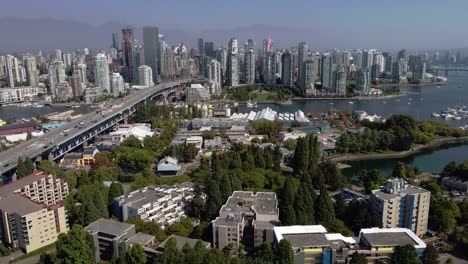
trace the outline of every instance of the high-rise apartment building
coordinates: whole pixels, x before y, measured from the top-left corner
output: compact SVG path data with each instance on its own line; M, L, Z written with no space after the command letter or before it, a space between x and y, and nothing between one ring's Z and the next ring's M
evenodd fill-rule
M118 73L112 73L111 79L110 84L111 82L111 92L112 96L117 97L125 92L125 84L122 76Z
M328 53L324 53L322 56L321 78L322 88L323 89L330 91L331 93L334 86L334 73L336 68L336 64L334 64L332 54Z
M131 64L132 58L132 54L134 46L133 42L134 40L133 28L132 27L129 27L122 29L122 49L123 57L124 75L125 79L128 83L133 81L132 70L132 62Z
M297 57L298 63L299 72L298 78L302 83L304 79L305 78L304 73L305 68L304 67L304 63L307 59L308 55L308 46L306 42L300 42L298 45L298 59Z
M372 191L371 202L371 211L380 218L382 223L382 227L387 228L401 227L409 229L419 236L426 234L428 222L430 202L430 192L424 189L410 185L403 179L389 179L382 189Z
M15 87L15 82L19 82L18 81L16 78L17 74L18 76L19 74L17 71L17 58L11 55L7 55L5 59L6 76L7 78L8 87L12 87L11 88Z
M254 84L255 82L255 54L255 50L254 41L250 38L245 45L245 50L244 57L245 55L244 62L244 82L247 84Z
M198 55L200 56L204 56L205 54L205 44L203 38L199 38L198 41Z
M57 86L58 86L66 82L65 66L64 65L62 61L57 60L52 62L49 66L48 78L49 80L49 87L50 91L53 95L57 96Z
M229 42L228 56L227 69L227 85L230 86L235 86L239 85L239 77L238 56L238 42L237 38L231 38Z
M294 86L293 74L292 63L292 57L289 49L282 54L282 72L281 76L282 84L287 87L291 87Z
M34 56L27 56L25 59L25 63L26 73L28 85L34 87L39 85L39 79L36 61L36 57Z
M213 237L213 248L222 249L231 243L237 249L243 243L252 247L258 246L264 242L273 243L273 228L279 225L279 214L278 203L275 192L258 192L256 193L244 191L234 191L225 204L220 208L219 217L212 221Z
M101 93L106 93L104 92L111 93L110 86L109 67L106 55L101 53L100 53L96 55L95 60L95 86L98 87L98 92Z
M208 79L211 84L210 94L219 94L221 91L222 86L221 73L221 65L217 60L213 59L212 58L208 64L207 74L208 72Z
M147 87L153 86L154 84L152 74L152 68L146 65L142 65L138 68L139 72L139 85Z
M159 33L159 28L152 26L147 26L143 28L143 41L144 59L144 63L151 68L152 72L153 79L153 83L157 83L157 76L159 72L160 65L159 64L160 52L161 46L160 48Z
M60 61L64 62L63 61L62 56L62 51L60 50L56 50L55 53L55 60Z
M0 233L3 243L13 248L19 248L28 253L55 242L60 233L66 233L68 229L66 214L64 205L60 203L68 194L69 192L67 183L62 179L37 171L30 175L8 184L4 185L0 188Z
M334 83L335 93L340 94L346 94L346 78L347 76L345 67L343 65L339 65L336 67L336 71L334 73Z
M353 63L356 67L357 69L361 69L363 65L363 52L360 50L356 50L353 54Z
M356 71L356 91L361 94L366 95L368 95L370 91L370 83L371 79L370 78L370 74L369 70L366 70L360 69Z
M316 64L314 60L308 59L309 60L305 60L302 64L302 76L301 83L302 87L307 88L314 88L314 85L316 77Z

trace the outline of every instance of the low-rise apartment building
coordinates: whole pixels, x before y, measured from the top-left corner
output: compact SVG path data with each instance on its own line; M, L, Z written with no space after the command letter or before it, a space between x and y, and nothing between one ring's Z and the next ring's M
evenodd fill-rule
M66 213L64 205L60 203L68 194L68 186L65 181L54 176L45 174L39 171L37 171L30 175L13 182L0 187L0 232L2 240L5 244L13 248L19 248L27 253L35 250L47 245L54 243L60 233L67 233L68 227Z
M184 183L172 186L165 185L155 186L150 186L137 190L125 195L115 198L113 204L113 212L123 221L125 221L129 218L138 218L147 221L151 221L159 223L163 228L175 222L179 221L182 217L186 216L187 203L193 198L193 185L190 183Z
M287 239L293 247L295 264L318 264L349 263L352 255L356 252L364 255L369 263L386 263L391 260L392 255L398 246L411 245L415 247L419 257L423 254L426 244L415 234L411 230L404 228L374 228L362 229L358 237L346 237L338 233L328 233L325 227L321 225L310 225L308 226L288 226L274 227L274 243L278 243L283 239Z
M273 242L273 227L279 225L279 216L278 201L275 193L271 192L259 192L255 194L253 192L235 191L228 199L226 203L220 210L219 217L212 221L213 235L213 248L222 249L231 243L237 249L241 243L249 247L254 247L259 245L264 242Z
M398 227L407 228L411 230L419 236L426 234L428 222L430 202L430 192L422 188L410 185L403 179L389 179L382 189L372 191L371 199L370 203L372 212L377 215L382 222L382 227L387 228L394 228Z

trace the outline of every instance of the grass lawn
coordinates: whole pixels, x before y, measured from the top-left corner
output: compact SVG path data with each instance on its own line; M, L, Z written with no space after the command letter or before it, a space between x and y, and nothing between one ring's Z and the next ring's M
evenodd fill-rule
M14 263L18 261L26 259L30 257L40 255L43 253L52 252L56 250L56 245L54 242L53 244L46 246L36 250L23 255L14 259L10 261L10 263Z

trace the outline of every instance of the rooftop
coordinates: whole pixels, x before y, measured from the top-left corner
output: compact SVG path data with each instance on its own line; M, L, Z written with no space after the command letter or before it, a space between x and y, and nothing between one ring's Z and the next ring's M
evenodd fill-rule
M88 225L88 226L84 229L91 233L102 233L107 234L112 236L112 238L116 237L120 237L126 234L128 230L129 230L134 227L134 225L116 221L114 220L102 218L98 220Z
M7 195L0 197L0 210L7 213L11 214L15 213L22 216L35 212L39 211L45 208L45 206L38 203L34 202L27 198L19 194L12 193Z
M153 242L155 237L151 235L139 232L133 236L129 238L128 242L130 245L133 244L139 244L143 246Z
M360 236L372 246L402 246L408 244L415 246L416 249L425 248L426 244L415 234L411 230L404 228L369 228L367 229L361 229Z
M329 242L326 237L325 234L321 233L306 233L302 234L285 234L283 235L283 239L285 239L291 242L293 248L315 247L318 247L329 246Z
M187 243L189 244L191 248L195 248L194 247L198 240L186 237L184 237L176 235L173 234L164 241L159 245L159 248L164 249L164 247L167 242L170 238L174 238L177 242L178 249L182 251L182 247ZM203 244L207 249L210 245L210 243L205 241L202 241Z

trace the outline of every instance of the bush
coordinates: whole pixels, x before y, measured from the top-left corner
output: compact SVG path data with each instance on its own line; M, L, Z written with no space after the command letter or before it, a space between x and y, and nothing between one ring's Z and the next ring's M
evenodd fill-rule
M0 243L0 254L3 256L7 256L11 254L11 251L2 243Z

